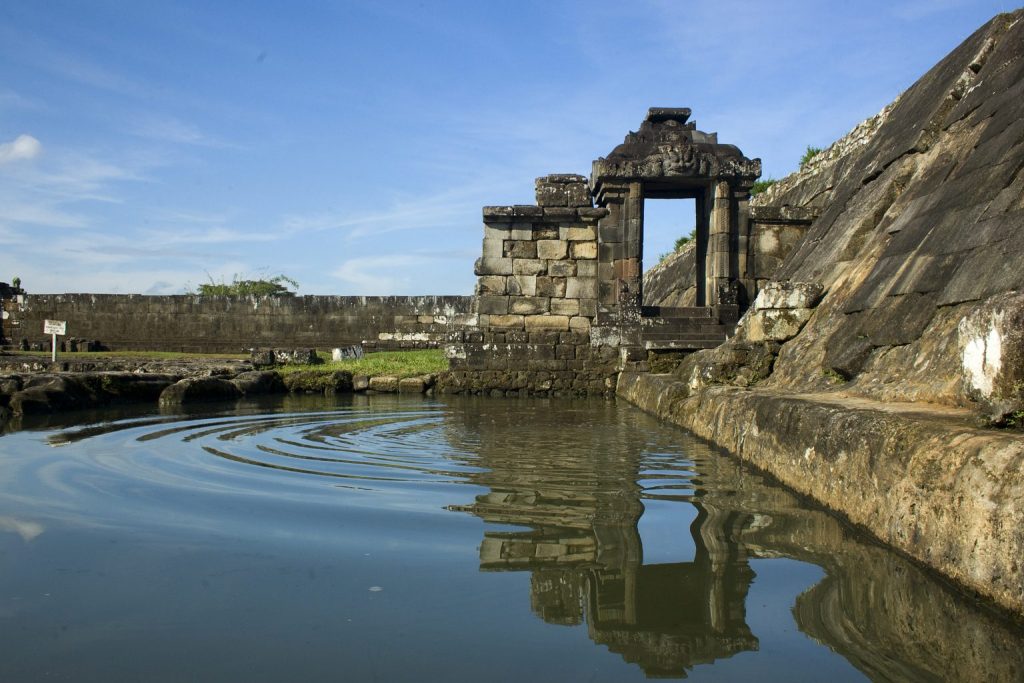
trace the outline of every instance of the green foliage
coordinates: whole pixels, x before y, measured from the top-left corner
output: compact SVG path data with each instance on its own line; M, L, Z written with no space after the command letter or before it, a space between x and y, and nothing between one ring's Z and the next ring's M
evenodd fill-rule
M822 371L824 378L831 384L844 384L849 381L845 376L830 367Z
M300 286L295 280L284 275L279 275L264 279L240 279L237 273L231 283L222 282L216 283L211 276L209 283L199 285L195 293L204 296L283 296L295 294L289 287L296 289Z
M755 181L750 192L751 196L755 196L763 192L779 181L773 178L766 178L766 179Z
M817 155L823 151L824 149L808 145L800 161L800 168L802 169Z
M350 359L339 361L331 361L329 355L322 354L326 360L324 364L315 366L301 365L280 367L276 369L286 380L289 374L303 372L330 375L338 371L346 371L353 375L382 376L392 376L400 378L420 376L439 373L448 369L448 362L442 350L418 350L414 351L382 352L366 354L362 359Z
M689 233L676 239L673 247L673 251L664 253L659 256L659 263L663 262L666 259L673 254L681 250L695 238L695 228L692 228Z

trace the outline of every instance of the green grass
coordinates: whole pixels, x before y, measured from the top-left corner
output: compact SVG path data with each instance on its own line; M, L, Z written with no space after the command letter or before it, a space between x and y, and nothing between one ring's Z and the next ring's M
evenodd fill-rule
M369 353L361 359L330 361L329 354L320 353L328 360L322 365L296 365L274 368L284 376L298 372L311 372L329 374L339 370L351 372L353 375L411 377L438 373L448 369L448 362L442 349Z

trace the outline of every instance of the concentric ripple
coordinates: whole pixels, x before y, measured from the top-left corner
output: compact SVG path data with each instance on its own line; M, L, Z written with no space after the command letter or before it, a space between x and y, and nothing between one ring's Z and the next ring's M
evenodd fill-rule
M439 514L447 504L471 498L476 487L465 487L479 470L471 436L464 430L450 429L450 412L444 405L426 402L379 402L375 405L344 405L335 408L253 414L252 408L238 412L135 417L45 433L20 432L8 436L0 478L8 494L3 506L10 514L32 512L37 518L104 525L150 524L236 528L242 523L258 528L254 511L277 522L306 525L298 519L312 516L314 525L349 509Z

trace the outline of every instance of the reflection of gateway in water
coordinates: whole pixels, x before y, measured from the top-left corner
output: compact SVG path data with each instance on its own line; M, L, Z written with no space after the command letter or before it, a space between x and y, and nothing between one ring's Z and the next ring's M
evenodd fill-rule
M643 565L643 551L637 525L643 509L638 496L604 495L598 490L587 491L578 489L512 491L493 480L499 473L492 471L481 475L493 492L479 496L474 504L461 509L492 523L530 527L521 531L487 531L480 549L481 569L493 571L531 570L531 599L533 610L548 623L572 625L586 620L591 639L641 667L648 676L684 676L689 668L759 647L745 620L745 599L754 574L741 547L736 541L738 532L750 524L750 515L733 511L721 513L695 500L698 516L689 529L696 548L693 562Z

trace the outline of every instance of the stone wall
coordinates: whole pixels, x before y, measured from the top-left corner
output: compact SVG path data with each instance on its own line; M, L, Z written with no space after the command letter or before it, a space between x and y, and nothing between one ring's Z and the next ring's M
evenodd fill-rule
M362 343L367 350L384 350L438 347L449 341L461 342L464 326L475 322L470 296L364 297L326 296L242 297L177 295L169 296L91 294L29 295L25 297L24 309L12 312L11 337L16 341L26 337L30 342L50 341L42 332L44 319L68 320L68 336L99 341L110 350L145 350L199 352L240 352L255 347L302 347L329 348Z
M597 223L608 211L592 207L585 177L573 175L555 175L537 179L537 205L484 207L483 254L474 268L478 278L475 308L478 328L466 332L464 342L450 346L451 371L442 381L444 391L539 394L601 394L613 392L618 358L617 348L592 346L591 329L597 316L598 286Z

